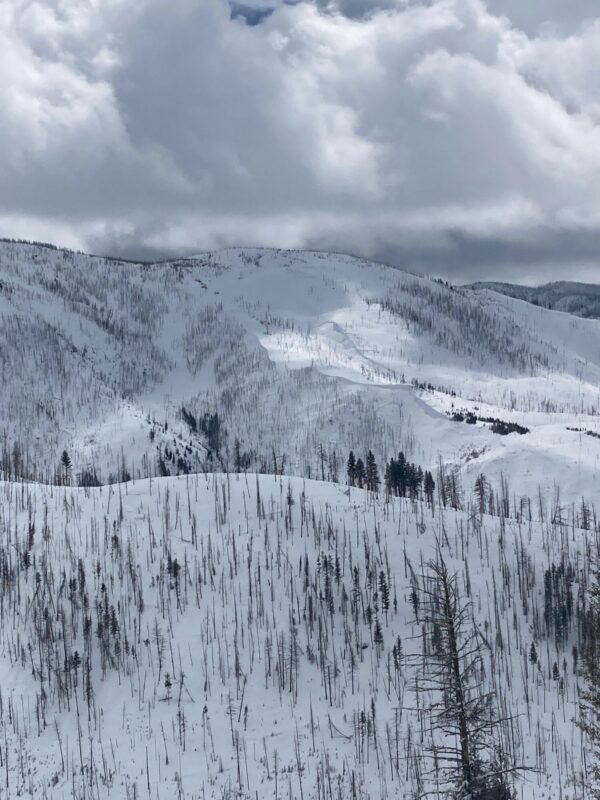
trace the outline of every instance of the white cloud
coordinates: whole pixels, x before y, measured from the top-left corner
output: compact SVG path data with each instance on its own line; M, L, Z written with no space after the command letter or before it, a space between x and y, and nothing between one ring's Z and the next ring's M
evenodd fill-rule
M0 6L0 234L50 238L106 251L120 249L144 255L236 243L332 247L398 260L412 266L463 275L539 266L540 278L567 256L589 273L600 209L600 85L596 57L600 43L600 22L528 35L475 0L346 4L280 3L260 24L251 26L232 16L227 1L97 0L11 0Z

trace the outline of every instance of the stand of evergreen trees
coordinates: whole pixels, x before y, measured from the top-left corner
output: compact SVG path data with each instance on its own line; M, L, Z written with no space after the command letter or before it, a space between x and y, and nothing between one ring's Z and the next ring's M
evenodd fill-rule
M404 453L400 452L397 459L392 458L386 465L384 475L384 483L387 496L406 497L416 499L423 497L431 504L434 498L435 482L430 471L425 471L418 465L407 461ZM351 450L347 462L347 476L349 485L374 491L378 491L381 483L377 465L373 453L369 449L365 463L361 457L357 458Z

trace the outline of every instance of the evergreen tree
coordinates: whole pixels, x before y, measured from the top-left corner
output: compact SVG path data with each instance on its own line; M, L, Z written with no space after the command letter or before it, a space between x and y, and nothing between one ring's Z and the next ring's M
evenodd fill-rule
M370 491L377 492L380 484L378 469L374 455L370 449L367 454L366 465L366 483L367 487Z
M427 502L431 505L433 505L435 487L435 483L431 472L426 470L424 477L424 491Z
M484 474L480 474L475 481L475 493L478 503L479 514L482 515L485 513L487 494L488 490L487 485L487 480Z
M534 641L532 642L529 655L529 659L530 663L534 666L536 665L538 660L538 656Z
M364 464L361 458L358 458L356 462L355 471L355 483L359 488L363 488L365 484L366 480L366 473Z
M379 574L379 591L381 599L382 607L386 615L386 621L387 619L387 614L389 610L390 603L389 602L389 589L385 573L382 569Z
M384 485L386 490L386 494L390 495L394 493L393 476L393 471L394 459L387 463L385 468L384 475Z
M64 476L64 481L67 485L69 483L70 479L72 464L70 457L66 449L64 449L61 458L61 463L63 468Z
M350 486L355 486L356 480L356 459L353 451L350 451L347 463L347 472L348 482Z
M167 694L166 695L167 702L170 702L171 696L172 681L169 673L166 673L164 681L164 686L166 690Z
M397 488L397 493L404 498L406 496L407 478L407 462L403 452L401 450L398 455L398 459L396 463L396 475L395 479Z
M240 443L239 439L236 436L234 443L234 468L236 473L240 473L242 470L242 461Z

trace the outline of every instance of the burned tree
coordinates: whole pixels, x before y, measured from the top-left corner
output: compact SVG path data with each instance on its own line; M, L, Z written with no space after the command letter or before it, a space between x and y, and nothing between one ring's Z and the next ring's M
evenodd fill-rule
M588 597L588 605L583 628L583 641L581 649L581 672L586 684L581 690L579 703L580 715L578 722L579 726L586 735L592 757L587 773L587 786L590 796L598 800L600 796L600 569L596 567L595 574L587 591Z
M496 712L494 692L487 690L484 682L483 639L471 620L471 606L461 598L456 575L450 573L440 551L436 560L429 563L421 591L423 651L419 658L420 665L417 689L429 717L432 733L431 749L447 783L455 787L455 796L461 800L507 800L511 796L507 783L507 775L515 770L508 762L500 737L502 721Z

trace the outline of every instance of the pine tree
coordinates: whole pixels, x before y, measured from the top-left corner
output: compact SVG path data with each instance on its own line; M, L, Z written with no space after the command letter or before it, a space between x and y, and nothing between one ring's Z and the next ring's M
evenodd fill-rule
M61 463L63 468L64 476L64 480L65 484L69 484L70 479L72 464L70 457L66 449L64 449L61 458Z
M381 598L382 607L386 615L386 621L390 605L389 600L389 588L386 579L385 571L381 570L379 574L379 590Z
M240 443L239 439L236 436L234 443L234 468L236 473L240 473L242 470L242 463Z
M431 505L433 505L434 496L435 488L435 483L432 475L430 471L426 471L424 477L424 491L427 502Z
M406 496L407 480L407 463L403 452L401 450L398 455L398 459L395 465L396 466L395 483L397 488L396 491L400 496L405 497Z
M536 665L538 660L538 656L534 641L532 642L529 655L529 659L530 663L534 666Z
M356 478L356 461L355 456L353 451L350 451L347 463L347 472L348 482L350 486L355 486Z
M370 491L377 492L380 484L378 469L374 455L370 449L367 454L366 465L366 486Z
M386 465L384 475L384 483L387 496L394 494L394 490L393 469L395 463L393 459L388 463Z
M477 498L479 514L482 515L485 513L488 488L487 485L487 480L484 474L480 474L475 481L475 494Z
M356 462L355 473L355 483L359 488L363 488L365 484L366 478L365 466L361 458L358 458Z

